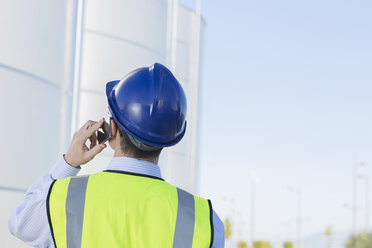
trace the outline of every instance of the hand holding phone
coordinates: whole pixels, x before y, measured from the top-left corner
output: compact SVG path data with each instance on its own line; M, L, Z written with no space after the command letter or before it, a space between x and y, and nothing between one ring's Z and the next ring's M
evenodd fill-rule
M71 166L76 167L85 164L94 158L98 153L102 152L102 150L106 148L106 144L97 144L97 139L96 132L101 128L104 130L103 126L104 122L104 117L97 122L89 120L77 131L74 134L71 141L67 152L64 157L66 162ZM91 143L89 148L86 144L86 141L89 139ZM109 127L107 123L105 124ZM105 129L107 130L107 126Z
M111 130L111 126L105 121L104 121L101 128L103 132L97 130L97 139L99 144L103 144L104 143L110 139L111 139L112 135ZM111 123L111 119L110 117L110 121Z

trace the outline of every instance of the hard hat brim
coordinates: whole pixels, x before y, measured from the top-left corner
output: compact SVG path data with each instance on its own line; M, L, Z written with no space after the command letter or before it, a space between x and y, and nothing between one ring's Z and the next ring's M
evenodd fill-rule
M106 95L109 100L109 96L113 89L120 81L121 80L113 80L115 81L111 81L106 84Z

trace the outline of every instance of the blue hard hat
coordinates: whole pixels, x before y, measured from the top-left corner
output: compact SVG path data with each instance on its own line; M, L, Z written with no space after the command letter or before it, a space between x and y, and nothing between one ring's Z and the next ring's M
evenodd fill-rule
M158 147L163 147L175 145L181 140L184 135L186 128L186 116L187 106L185 94L181 85L171 72L162 64L156 63L154 65L137 69L131 72L121 80L108 82L106 85L106 92L109 108L114 119L118 126L131 136L147 145Z

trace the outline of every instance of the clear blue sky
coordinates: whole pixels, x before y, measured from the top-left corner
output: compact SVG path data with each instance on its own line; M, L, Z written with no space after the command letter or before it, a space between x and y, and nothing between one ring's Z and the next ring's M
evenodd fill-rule
M223 1L203 0L202 13L206 21L204 36L201 118L200 180L199 189L201 195L211 198L217 211L224 218L230 215L238 230L234 233L247 241L249 237L250 185L250 172L254 169L262 181L257 185L256 238L269 240L295 238L296 195L287 189L290 185L301 187L303 196L303 217L307 219L303 225L303 236L322 231L330 224L336 230L351 230L351 211L343 207L344 203L351 203L351 175L353 158L365 161L371 169L359 170L364 173L372 170L372 1L323 0L305 1L273 0L255 1L239 0ZM359 181L359 228L364 227L364 192L363 181ZM234 198L236 214L232 214L233 201L228 198ZM292 225L287 228L288 221Z

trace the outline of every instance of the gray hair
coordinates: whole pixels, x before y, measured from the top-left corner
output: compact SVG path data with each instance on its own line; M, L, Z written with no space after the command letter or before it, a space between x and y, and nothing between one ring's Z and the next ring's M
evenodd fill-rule
M163 147L159 147L148 145L142 142L128 134L127 135L132 144L139 149L145 151L154 151L159 150Z

